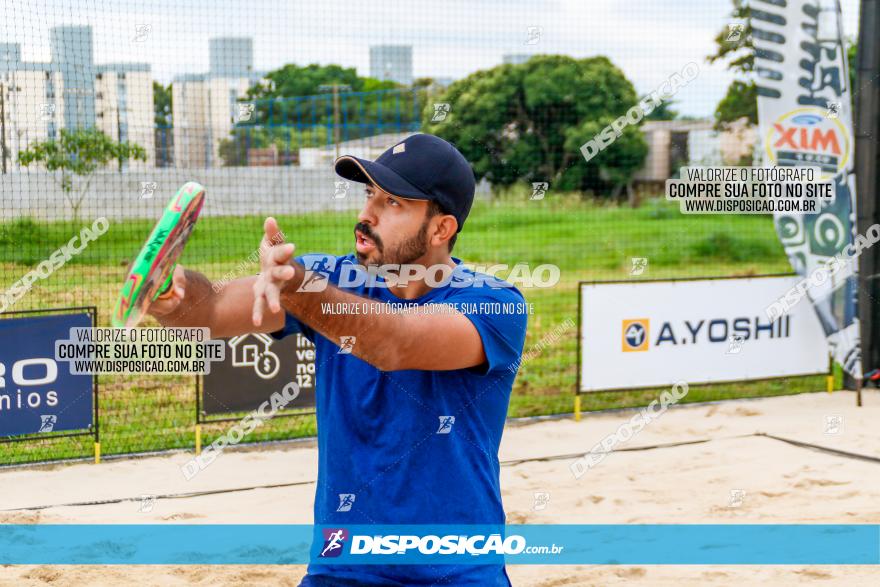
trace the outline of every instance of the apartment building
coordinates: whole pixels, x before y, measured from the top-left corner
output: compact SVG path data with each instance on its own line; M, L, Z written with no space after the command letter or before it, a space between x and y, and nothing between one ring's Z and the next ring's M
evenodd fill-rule
M246 123L249 115L247 104L241 104L238 99L245 96L249 88L258 83L262 76L253 69L253 43L251 38L212 38L209 42L210 62L210 71L202 74L186 74L175 77L172 84L174 161L177 167L188 168L203 168L218 167L223 164L219 154L221 141L228 139L235 123Z
M116 140L132 141L147 149L149 161L131 164L138 167L151 166L154 155L152 79L149 65L144 63L95 65L93 55L93 38L91 26L64 26L50 28L50 62L27 62L22 59L20 43L0 43L0 160L2 172L19 171L18 154L33 143L58 138L61 129L98 128Z

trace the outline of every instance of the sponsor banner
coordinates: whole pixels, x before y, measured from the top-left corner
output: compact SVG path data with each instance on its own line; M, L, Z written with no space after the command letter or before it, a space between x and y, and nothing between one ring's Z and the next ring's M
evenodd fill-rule
M69 363L57 361L55 353L56 341L67 339L71 328L86 328L92 326L91 316L86 313L0 319L0 437L6 437L45 432L84 430L92 428L94 416L94 376L71 374Z
M835 187L835 201L821 204L819 214L774 213L776 230L796 273L804 277L825 264L854 240L856 199L853 151L854 147L851 96L846 50L842 40L841 12L839 0L791 0L787 2L756 0L751 4L751 23L754 38L760 145L764 165L821 167L823 179L833 180ZM857 304L858 274L848 273L832 279L810 298L821 320L835 359L849 373L859 379L862 375Z
M772 322L767 316L765 308L800 280L794 276L615 283L582 283L580 289L581 302L580 392L673 385L680 381L696 384L824 373L828 371L828 346L820 323L811 307L805 304L798 305L782 318Z
M352 525L348 526L168 524L136 525L29 524L4 526L0 538L0 564L320 564L325 565L388 564L567 564L880 564L880 525L760 525L744 524L716 525L538 525L480 526L466 525ZM337 555L320 556L333 541L338 541Z
M273 394L292 382L300 388L299 396L284 409L311 407L315 406L315 347L306 337L298 333L277 340L267 334L254 333L221 340L226 345L224 361L213 363L210 372L203 377L201 410L205 415L224 414L255 410Z

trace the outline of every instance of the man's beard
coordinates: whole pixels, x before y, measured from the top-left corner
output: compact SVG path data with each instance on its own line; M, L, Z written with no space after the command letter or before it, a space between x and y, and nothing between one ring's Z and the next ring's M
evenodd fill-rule
M356 255L360 264L364 266L379 266L392 264L403 265L412 263L426 254L428 249L427 238L427 231L428 221L426 220L415 235L400 243L386 254L384 244L378 236L374 233L369 225L360 222L355 226L355 230L360 232L374 243L379 256L377 260L367 263L367 256L357 251Z

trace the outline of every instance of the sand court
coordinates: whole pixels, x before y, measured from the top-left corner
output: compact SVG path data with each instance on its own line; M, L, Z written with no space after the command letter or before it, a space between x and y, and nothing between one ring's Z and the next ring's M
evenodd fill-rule
M623 410L585 415L579 423L567 418L509 422L501 448L503 496L509 524L603 524L880 523L880 392L867 391L863 408L857 408L852 392L821 393L674 407L608 454L577 480L570 469L571 463L628 421L636 410ZM0 470L3 497L0 518L5 523L111 523L310 524L317 469L317 446L310 440L228 450L189 481L180 469L193 455L185 452L142 458ZM516 585L737 585L768 582L775 585L874 585L880 583L880 568L857 566L557 566L509 565L508 572ZM196 566L19 566L0 568L0 584L38 585L78 583L102 586L134 581L143 585L296 585L305 570L303 566Z

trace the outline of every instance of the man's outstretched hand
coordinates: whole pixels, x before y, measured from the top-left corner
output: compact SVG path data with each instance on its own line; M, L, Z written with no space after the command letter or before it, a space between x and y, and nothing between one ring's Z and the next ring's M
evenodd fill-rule
M293 243L284 243L284 236L281 232L275 219L269 216L264 223L264 234L261 242L260 253L261 272L253 286L254 297L253 316L253 324L258 327L262 324L264 313L267 308L272 314L281 311L280 294L282 289L287 282L295 276L295 269L291 263L295 247Z

